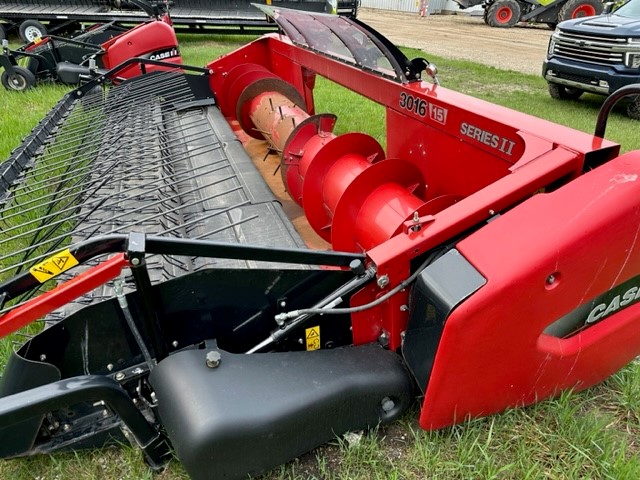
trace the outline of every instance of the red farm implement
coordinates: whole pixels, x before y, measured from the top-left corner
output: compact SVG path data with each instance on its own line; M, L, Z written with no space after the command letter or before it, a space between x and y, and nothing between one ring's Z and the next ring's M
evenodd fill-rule
M608 99L593 136L451 91L437 84L433 66L423 59L409 60L383 37L357 21L333 16L269 9L285 34L270 34L216 60L196 74L191 67L150 73L100 89L118 69L91 81L65 97L0 168L2 270L0 331L4 336L39 319L47 326L11 355L0 384L1 454L6 457L104 445L122 438L123 431L141 447L151 466L161 468L171 447L192 478L243 478L279 465L343 433L395 420L419 397L421 428L437 429L599 383L640 354L640 247L638 243L640 151L619 155L620 146L603 138L609 108L624 92ZM313 92L319 74L386 107L386 148L364 133L333 134L336 116L315 111ZM278 153L281 176L265 181L239 139L251 150L257 145Z
M103 74L110 69L131 58L143 58L180 64L181 60L177 38L168 12L160 13L158 8L133 0L150 15L151 19L132 28L113 22L94 25L83 32L71 38L48 35L37 38L16 50L10 50L7 41L3 39L3 48L0 57L0 65L3 69L1 83L8 90L22 91L35 86L38 81L54 81L74 85ZM120 71L118 81L142 74L138 64L133 64L128 68ZM152 64L146 64L143 68L151 70L168 68Z

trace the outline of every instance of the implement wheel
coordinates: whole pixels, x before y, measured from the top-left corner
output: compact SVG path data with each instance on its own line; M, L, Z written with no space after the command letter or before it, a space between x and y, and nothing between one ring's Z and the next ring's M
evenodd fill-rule
M521 8L519 3L515 0L497 0L488 7L485 16L485 22L489 25L493 27L505 28L512 27L519 22L521 14Z
M599 0L568 0L566 4L561 8L558 14L558 22L576 18L598 15L603 12L603 3Z
M20 24L19 31L19 35L21 39L25 42L30 43L37 39L47 35L47 30L45 26L41 23L35 20L25 20Z
M36 78L34 74L26 68L15 65L13 74L9 74L7 71L3 71L0 80L5 89L16 91L24 91L34 86L36 82Z

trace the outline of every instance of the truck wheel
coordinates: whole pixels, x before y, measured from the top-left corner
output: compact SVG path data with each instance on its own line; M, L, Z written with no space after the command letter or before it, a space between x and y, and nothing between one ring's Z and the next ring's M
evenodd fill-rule
M7 71L3 71L0 80L5 89L16 91L24 91L34 86L36 82L36 78L34 74L26 68L15 65L13 74L9 74Z
M634 96L631 101L627 104L626 109L627 116L632 119L636 120L640 120L640 96Z
M515 0L497 0L491 4L486 13L486 23L491 26L494 27L508 28L513 26L519 22L521 14L521 8L519 3Z
M571 19L590 16L599 15L603 10L603 3L599 0L568 0L566 4L561 8L558 14L558 22Z
M20 24L19 31L19 36L23 41L28 43L32 42L37 39L47 35L47 30L44 25L39 22L35 20L25 20Z
M548 90L551 97L555 99L566 100L575 100L579 99L584 92L580 89L569 87L549 82L548 85Z

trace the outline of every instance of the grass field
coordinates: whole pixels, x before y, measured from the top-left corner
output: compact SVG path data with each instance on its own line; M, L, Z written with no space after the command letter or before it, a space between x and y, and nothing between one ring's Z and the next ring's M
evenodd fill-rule
M580 394L565 393L556 399L435 432L421 431L417 424L417 407L396 424L370 432L356 441L338 440L265 475L263 479L494 479L640 479L640 364L636 361L603 383ZM550 99L542 78L488 68L478 64L432 57L428 52L407 51L409 56L426 56L440 67L440 80L443 86L588 132L593 132L600 97L587 95L582 101L563 103ZM166 470L155 477L142 461L140 453L135 448L123 447L91 452L69 453L0 462L0 479L186 479L187 475L177 462L172 462ZM45 85L23 94L0 91L0 159L5 159L28 131L66 91L65 87ZM326 82L319 82L317 94L317 110L337 113L339 132L358 130L369 132L380 140L384 139L384 109ZM180 41L186 63L201 65L249 39L208 38L203 36L182 36ZM625 151L640 148L637 122L628 119L619 111L610 117L607 137L620 143Z

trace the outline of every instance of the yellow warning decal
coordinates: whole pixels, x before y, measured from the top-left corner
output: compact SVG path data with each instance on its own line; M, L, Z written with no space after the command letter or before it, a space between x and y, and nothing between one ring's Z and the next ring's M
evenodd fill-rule
M41 283L43 283L50 279L71 268L79 263L75 257L71 253L69 248L50 257L38 264L30 268L30 273Z
M305 329L306 343L306 350L309 351L316 350L320 349L320 325Z

